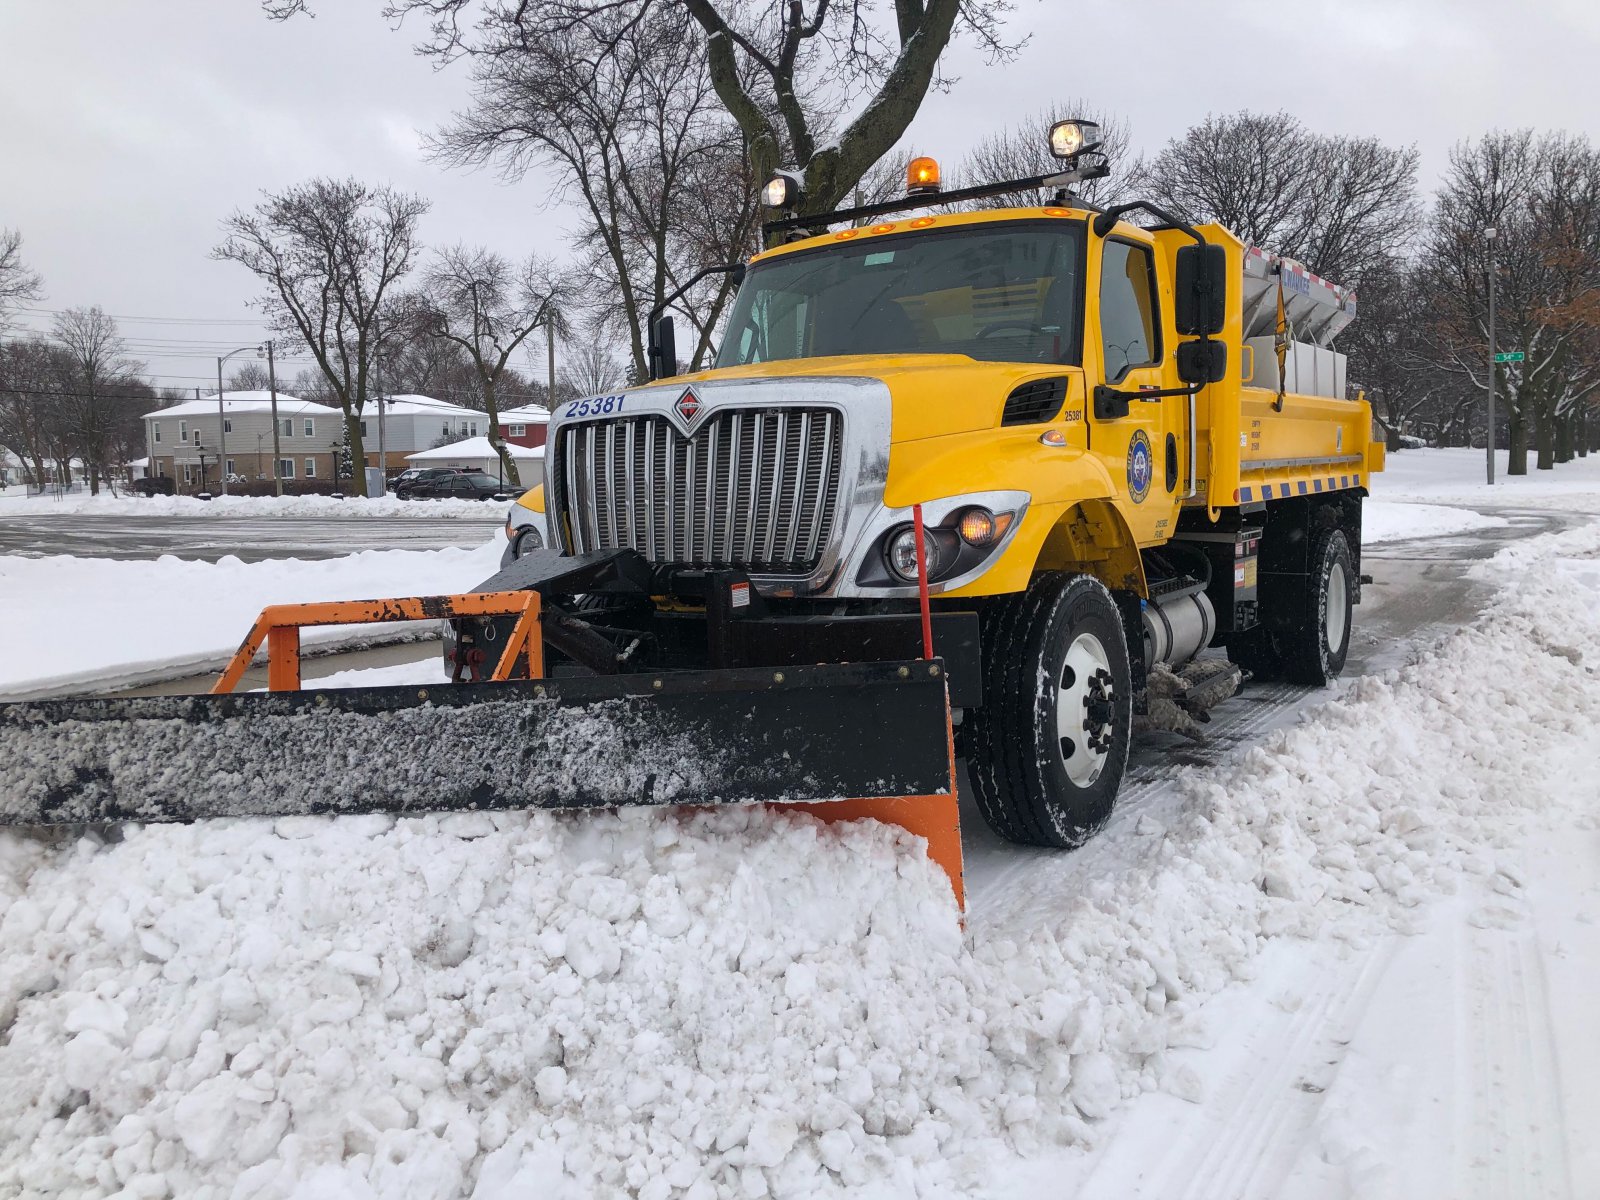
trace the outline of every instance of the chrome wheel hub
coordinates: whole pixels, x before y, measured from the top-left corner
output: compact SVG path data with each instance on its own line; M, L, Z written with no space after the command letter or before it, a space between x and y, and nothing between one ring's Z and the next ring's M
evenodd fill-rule
M1068 648L1058 686L1056 705L1056 726L1059 750L1068 777L1079 787L1090 787L1098 777L1112 748L1115 729L1116 698L1109 657L1100 639L1091 633L1080 633Z

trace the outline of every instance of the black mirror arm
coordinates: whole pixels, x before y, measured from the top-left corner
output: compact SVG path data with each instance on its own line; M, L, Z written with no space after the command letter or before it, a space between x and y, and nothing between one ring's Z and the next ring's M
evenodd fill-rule
M1100 237L1106 237L1124 215L1137 211L1146 212L1164 222L1163 228L1170 228L1180 231L1200 245L1207 244L1204 237L1194 227L1175 215L1149 202L1140 200L1117 205L1098 214L1092 223L1093 232Z
M1168 397L1197 395L1206 384L1193 384L1182 388L1127 390L1118 389L1105 385L1097 385L1095 389L1096 397L1121 400L1154 400Z
M736 284L742 282L742 276L747 268L744 262L737 263L718 265L706 268L696 274L684 284L662 300L660 304L650 310L647 317L647 328L653 329L656 322L666 311L673 304L703 279L716 274L737 274Z

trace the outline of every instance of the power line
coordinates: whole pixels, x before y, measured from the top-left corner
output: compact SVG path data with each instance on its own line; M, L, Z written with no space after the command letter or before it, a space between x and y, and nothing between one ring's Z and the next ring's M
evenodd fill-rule
M139 316L107 313L103 315L115 320L139 323L168 323L202 325L248 325L265 329L271 326L265 319L193 318L169 316ZM68 310L26 306L17 306L16 311L49 316L65 315L72 310Z

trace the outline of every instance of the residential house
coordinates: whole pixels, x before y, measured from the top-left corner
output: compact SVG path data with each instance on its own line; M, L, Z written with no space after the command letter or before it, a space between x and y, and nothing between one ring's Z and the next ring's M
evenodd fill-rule
M503 481L503 464L486 436L477 436L452 444L420 451L406 456L407 465L414 467L464 467L481 471ZM525 489L534 487L543 482L544 446L531 448L510 445L512 456L517 468L518 481Z
M225 458L222 468L230 475L256 479L273 478L273 402L269 391L223 392L220 416L217 394L147 413L143 417L151 475L174 478L182 491L208 490L219 485L219 458ZM285 480L335 480L336 462L344 431L342 414L336 409L279 392L276 401L279 458L275 472Z
M512 444L529 448L545 446L551 414L549 410L539 405L534 404L499 412L501 440Z
M446 442L482 436L488 433L488 418L484 412L417 394L399 394L372 398L364 410L361 425L364 452L368 466L379 466L380 450L386 460L384 464L391 474L402 468L408 455ZM381 447L379 421L380 406L382 415Z

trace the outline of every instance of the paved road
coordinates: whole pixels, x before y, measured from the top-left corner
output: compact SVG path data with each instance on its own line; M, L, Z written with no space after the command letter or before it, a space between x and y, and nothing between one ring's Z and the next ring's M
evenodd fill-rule
M0 510L0 555L42 556L63 554L97 558L152 559L168 554L209 561L232 555L249 562L264 559L323 559L368 549L430 549L480 546L504 517L487 506L483 519L407 518L303 518L163 517L107 515L16 515Z

